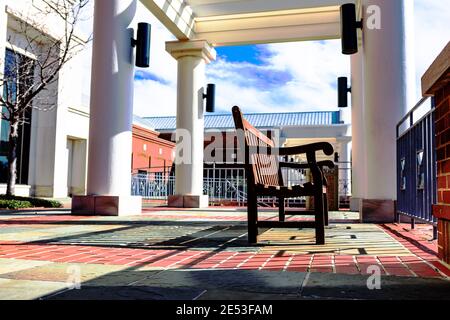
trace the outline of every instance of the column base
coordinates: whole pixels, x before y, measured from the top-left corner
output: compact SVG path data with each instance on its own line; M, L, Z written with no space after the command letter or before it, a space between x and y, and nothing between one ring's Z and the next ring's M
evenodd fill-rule
M360 212L361 210L361 204L362 200L361 198L357 198L351 197L350 200L350 211L356 212Z
M207 208L209 205L209 199L208 195L172 195L174 196L169 196L168 201L168 206L170 207L181 208Z
M102 216L125 216L142 215L142 198L138 196L99 196L89 195L87 196L74 196L72 199L72 215Z
M396 206L394 200L385 200L365 199L361 199L360 204L361 209L360 210L361 218L361 222L366 223L391 223L395 222L395 214Z

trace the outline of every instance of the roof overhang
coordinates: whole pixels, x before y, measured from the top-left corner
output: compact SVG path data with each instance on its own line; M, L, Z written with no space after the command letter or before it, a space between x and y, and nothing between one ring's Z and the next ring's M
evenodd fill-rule
M336 39L340 37L340 16L339 7L344 3L355 2L359 5L359 0L279 0L275 1L259 0L140 0L179 40L192 40L197 39L206 40L214 46L219 46L312 40Z

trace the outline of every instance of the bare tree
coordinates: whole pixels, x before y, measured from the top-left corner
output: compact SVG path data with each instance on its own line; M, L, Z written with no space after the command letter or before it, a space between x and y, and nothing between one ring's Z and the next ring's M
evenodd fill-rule
M12 53L5 61L5 71L2 76L0 72L0 99L1 119L6 120L9 124L7 195L14 195L17 176L17 151L20 126L29 121L32 109L37 109L41 111L53 111L56 107L56 102L49 96L57 94L57 90L51 89L51 85L57 82L59 73L63 67L78 53L84 48L90 39L82 40L75 34L79 24L85 19L85 10L90 0L31 0L34 15L28 14L15 18L13 22L14 34L17 39L8 38L8 43L21 43L18 47L14 46L9 47ZM33 59L19 52L19 47L25 52L29 54Z

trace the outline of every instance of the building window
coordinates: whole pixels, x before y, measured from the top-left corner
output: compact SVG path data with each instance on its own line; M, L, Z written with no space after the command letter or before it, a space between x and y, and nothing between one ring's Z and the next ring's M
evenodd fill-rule
M4 73L5 77L8 81L9 94L7 94L6 86L3 87L3 95L5 99L15 100L18 94L27 90L32 86L34 75L34 65L32 59L7 49L5 53L5 68ZM32 111L29 107L25 112L25 123L20 124L19 129L19 135L17 149L17 183L22 184L28 184L28 178L30 146L31 126ZM0 120L0 183L5 183L7 179L8 154L9 146L9 122L5 120ZM2 113L8 112L3 106Z

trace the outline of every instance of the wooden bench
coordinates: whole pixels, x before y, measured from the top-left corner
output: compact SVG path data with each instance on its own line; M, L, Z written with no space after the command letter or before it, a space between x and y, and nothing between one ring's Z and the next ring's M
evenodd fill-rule
M239 107L235 106L232 110L239 143L244 152L247 184L248 230L248 241L252 244L257 244L259 228L314 228L316 235L316 244L325 244L325 227L328 223L328 214L326 192L326 180L323 174L323 167L333 168L335 164L331 161L316 162L316 152L320 151L329 156L334 153L332 145L326 142L316 143L300 146L281 148L276 148L273 140L268 137L251 125L243 116ZM279 221L258 221L258 207L257 196L277 197L279 205ZM290 187L283 185L282 167L297 169L309 169L312 175L312 182ZM305 196L314 196L314 212L297 211L297 212L286 211L284 205L285 199ZM281 162L279 157L298 154L306 154L307 160L306 164ZM315 221L285 221L285 215L304 215L309 213L315 216Z

